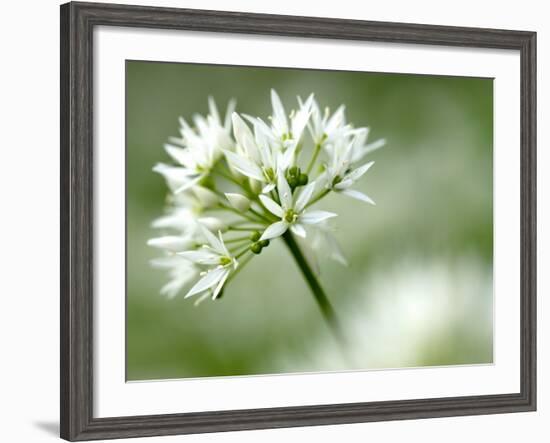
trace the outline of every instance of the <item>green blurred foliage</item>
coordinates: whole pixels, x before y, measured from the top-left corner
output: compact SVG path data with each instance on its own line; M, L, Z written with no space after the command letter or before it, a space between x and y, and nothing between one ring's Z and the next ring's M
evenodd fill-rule
M485 363L492 362L492 193L493 86L491 79L353 72L244 67L127 61L127 378L131 380L390 367ZM231 283L221 300L195 306L181 296L169 301L158 294L167 276L148 264L159 252L145 245L148 238L158 235L150 226L152 220L163 213L167 189L161 177L150 170L156 162L169 160L162 147L169 136L178 136L178 115L190 119L194 113L207 113L207 96L213 96L222 110L230 98L237 98L237 111L264 117L270 114L269 89L276 88L288 110L296 105L296 97L314 93L321 106L335 107L345 103L348 120L357 126L370 126L370 139L387 138L387 146L371 155L376 163L357 185L378 203L373 207L342 196L329 196L319 207L339 213L334 223L337 237L351 264L347 267L323 259L321 280L345 327L349 327L355 359L342 359L305 283L284 245L276 240ZM430 307L430 319L415 312L421 320L410 322L410 311L420 306ZM419 288L403 296L411 286ZM393 343L391 354L383 350Z

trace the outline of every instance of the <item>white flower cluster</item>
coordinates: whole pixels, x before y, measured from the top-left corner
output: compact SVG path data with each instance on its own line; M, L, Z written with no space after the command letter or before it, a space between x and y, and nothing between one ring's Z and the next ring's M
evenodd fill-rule
M343 105L331 114L328 108L322 112L312 94L304 101L298 97L297 109L287 113L277 93L271 90L272 114L266 122L260 118L234 112L235 104L230 101L223 123L213 99L209 98L209 113L206 117L194 115L193 126L180 117L180 138L170 138L164 149L173 160L172 164L157 164L153 169L164 177L170 190L168 214L154 221L153 226L171 234L150 239L147 244L165 250L165 255L153 261L152 265L168 269L171 279L160 292L173 297L190 283L196 281L184 297L198 296L196 304L210 296L215 299L221 296L224 285L237 274L251 258L261 253L274 238L295 235L309 240L304 246L311 250L309 255L324 247L331 257L345 264L345 259L326 222L338 214L311 208L332 191L369 203L375 204L368 196L352 188L354 184L374 163L363 161L367 154L384 145L384 140L367 143L368 127L356 128L346 122Z

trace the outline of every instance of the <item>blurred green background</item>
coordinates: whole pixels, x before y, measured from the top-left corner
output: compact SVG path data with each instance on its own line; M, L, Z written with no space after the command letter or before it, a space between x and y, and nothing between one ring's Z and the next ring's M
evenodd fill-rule
M492 238L492 125L493 87L491 79L352 72L243 67L127 61L127 380L131 380L421 366L490 363L493 357ZM387 138L387 145L369 156L377 162L356 186L376 201L375 207L341 196L329 197L318 207L339 213L332 225L350 264L347 268L333 261L321 260L321 281L339 316L350 344L345 356L325 324L306 284L282 242L276 240L227 287L222 299L195 307L181 296L169 300L158 294L167 277L164 271L150 267L149 261L160 253L146 245L146 240L159 234L149 224L163 213L167 189L161 176L150 171L155 163L170 161L162 148L168 137L178 135L178 115L190 119L193 113L207 114L207 95L213 95L222 111L231 97L236 98L238 112L265 117L270 113L269 88L276 88L288 110L296 105L296 94L304 97L313 92L322 107L346 104L347 118L356 126L370 126L370 139Z

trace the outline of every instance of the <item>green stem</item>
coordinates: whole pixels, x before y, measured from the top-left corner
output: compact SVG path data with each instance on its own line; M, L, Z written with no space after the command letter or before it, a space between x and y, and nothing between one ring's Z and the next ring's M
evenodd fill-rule
M220 203L219 205L222 209L230 211L252 222L262 224L267 222L255 216L244 213L230 206ZM268 220L267 223L271 223Z
M228 165L224 162L220 163L220 164L224 171L219 171L226 179L232 182L241 188L247 195L251 199L257 198L257 196L252 190L250 186L247 177L242 181L237 180L233 175Z
M321 149L321 144L319 143L315 145L313 155L308 166L306 170L306 174L309 175L311 172L316 161L318 156Z
M262 231L265 227L245 227L233 226L229 226L228 229L230 231L237 231L252 232L258 230L258 231Z
M270 223L274 223L272 222L275 221L273 214L267 209L263 203L259 198L260 197L256 197L255 202L259 205L261 209L264 213L264 216L269 219L271 219L270 222Z
M330 189L326 189L321 192L321 193L311 200L310 200L306 206L306 208L314 204L320 200L327 195L330 191Z
M214 169L213 172L218 174L219 175L223 178L239 187L241 189L245 192L249 198L254 198L255 195L245 183L239 181L228 173L224 171L218 169Z
M278 193L278 191L274 190L272 190L270 194L273 200L279 204L280 204L280 199Z
M242 187L242 184L239 182L233 177L223 171L215 169L212 171L216 173L219 175L223 178L232 183L240 187Z
M240 258L242 256L250 250L251 245L247 245L246 247L239 252L238 253L234 253L236 259Z
M257 211L252 208L249 208L249 211L253 214L260 218L264 221L270 224L273 222L273 221L269 219L263 214Z
M314 297L323 315L329 326L340 341L343 341L343 336L340 327L336 318L335 312L328 298L308 263L299 246L290 231L288 231L283 235L283 239L292 254L313 294Z
M229 239L224 239L224 241L226 244L240 242L250 240L250 237L248 236L244 236L246 237L240 237Z

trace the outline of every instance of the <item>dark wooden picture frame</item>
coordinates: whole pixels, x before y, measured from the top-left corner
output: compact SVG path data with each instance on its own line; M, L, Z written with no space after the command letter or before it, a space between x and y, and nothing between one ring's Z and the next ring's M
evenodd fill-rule
M84 3L69 3L61 6L61 206L61 437L70 441L303 426L528 411L536 410L536 32L466 28L319 18ZM315 38L373 41L518 50L521 58L521 280L520 303L521 308L520 393L360 403L142 416L93 418L93 203L93 72L93 29L101 25L112 26L222 32Z

